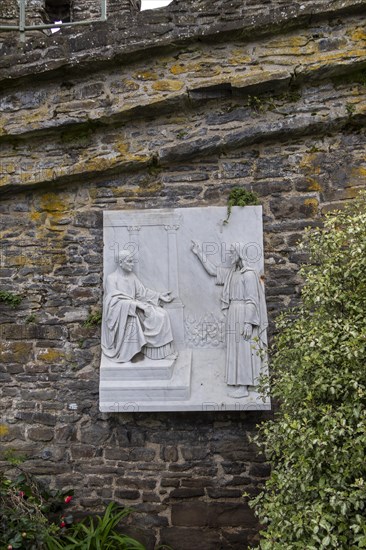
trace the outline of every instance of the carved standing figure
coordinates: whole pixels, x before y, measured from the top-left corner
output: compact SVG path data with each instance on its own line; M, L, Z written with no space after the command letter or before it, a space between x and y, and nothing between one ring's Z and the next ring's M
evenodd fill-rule
M133 272L134 260L130 251L124 250L119 255L117 269L107 276L104 294L102 329L102 349L105 355L115 362L128 362L140 352L150 359L163 359L174 354L173 343L173 338L168 312L159 306L160 302L172 302L171 292L160 293L145 287Z
M245 397L249 395L248 386L257 385L257 380L260 372L262 361L261 355L258 351L258 346L264 341L268 324L263 286L257 272L246 263L245 252L246 246L242 243L235 243L230 247L231 261L231 267L218 267L213 264L208 259L198 242L192 241L192 252L198 257L208 274L216 277L216 285L224 285L221 300L221 306L226 318L226 383L230 387L229 396L237 398Z

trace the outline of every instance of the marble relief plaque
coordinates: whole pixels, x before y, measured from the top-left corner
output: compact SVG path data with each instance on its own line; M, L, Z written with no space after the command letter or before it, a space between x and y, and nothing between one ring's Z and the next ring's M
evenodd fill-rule
M263 255L262 210L260 206L234 207L226 224L226 207L199 207L195 208L104 212L104 287L100 381L100 409L104 412L251 410L267 410L271 404L258 395L257 384L260 372L266 368L267 317L263 281Z

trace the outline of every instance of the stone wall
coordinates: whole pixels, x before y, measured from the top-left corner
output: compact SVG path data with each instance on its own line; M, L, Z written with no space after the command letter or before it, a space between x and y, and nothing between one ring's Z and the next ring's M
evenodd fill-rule
M101 0L27 0L25 5L26 7L26 25L47 24L60 19L64 22L73 21L81 21L89 19L97 19L101 17ZM140 0L107 0L107 12L109 17L120 16L124 14L132 14L137 13L140 9ZM19 22L19 0L2 0L0 7L0 25L17 25ZM51 33L47 32L44 34L48 35Z
M2 437L2 447L26 454L25 467L52 486L75 489L75 511L100 511L110 498L137 509L128 528L151 548L158 543L169 543L175 550L243 548L256 537L256 522L241 493L255 494L269 470L248 439L268 413L253 412L101 414L98 410L99 326L85 322L102 308L102 212L106 209L225 205L229 191L238 186L257 192L263 205L267 300L271 323L278 312L297 303L301 281L297 273L303 259L296 246L306 227L318 225L324 212L352 198L366 182L365 143L366 1L282 3L202 2L174 2L169 8L119 17L84 30L65 30L53 37L29 34L23 46L11 32L1 44L0 75L3 87L0 96L1 234L0 289L22 295L22 303L15 309L0 301L2 423L9 427L9 435Z

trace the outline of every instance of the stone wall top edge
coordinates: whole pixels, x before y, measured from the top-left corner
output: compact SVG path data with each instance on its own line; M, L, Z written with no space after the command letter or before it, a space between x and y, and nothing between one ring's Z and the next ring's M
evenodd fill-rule
M335 136L345 131L351 123L353 128L357 133L364 125L364 117L354 116L338 120L308 124L301 121L293 127L287 127L280 132L272 127L272 133L269 128L266 133L259 132L258 135L238 136L229 136L225 141L226 145L225 152L243 149L255 148L259 143L269 145L286 143L290 140L295 143L306 138L321 139L325 136ZM66 190L75 185L81 186L100 185L111 179L116 180L123 174L136 174L153 165L152 159L148 159L144 162L128 163L96 170L89 173L85 171L80 173L65 175L52 180L46 180L30 182L22 182L18 184L0 185L0 199L5 200L15 195L32 192L50 192ZM162 151L159 160L159 169L164 170L175 165L179 166L183 163L191 163L203 158L207 158L213 155L221 155L224 146L211 147L210 140L207 140L207 147L197 146L197 150L182 151L180 157L178 154L179 148L174 146L166 152Z
M39 32L33 34L28 32L26 41L22 44L17 33L12 32L5 36L1 49L0 68L0 79L3 87L35 75L39 78L53 78L56 74L77 72L86 67L91 71L97 71L108 64L130 62L144 57L149 53L158 55L165 47L176 48L196 41L245 40L270 34L276 34L284 29L305 26L324 17L334 17L346 13L357 13L366 9L366 0L352 0L308 1L266 6L260 5L248 12L243 2L229 2L232 9L229 16L223 10L224 1L216 2L216 8L207 9L208 3L195 0L185 4L192 8L196 6L196 12L178 10L179 1L175 0L169 8L142 12L134 16L126 15L115 17L111 21L95 23L87 27L63 29L59 35L48 36ZM221 6L221 12L217 5Z

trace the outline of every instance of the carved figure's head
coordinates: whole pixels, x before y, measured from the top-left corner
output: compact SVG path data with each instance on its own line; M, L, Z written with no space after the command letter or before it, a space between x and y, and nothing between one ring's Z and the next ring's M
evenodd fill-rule
M130 272L133 270L134 264L133 256L130 250L124 250L119 253L118 259L118 263L121 268L125 271Z
M230 253L231 257L232 265L241 265L239 266L244 267L248 264L248 260L246 252L247 247L245 243L238 242L236 243L231 244L230 249Z
M237 265L239 262L240 264L241 256L241 243L232 243L230 247L230 253L231 261L232 265Z

